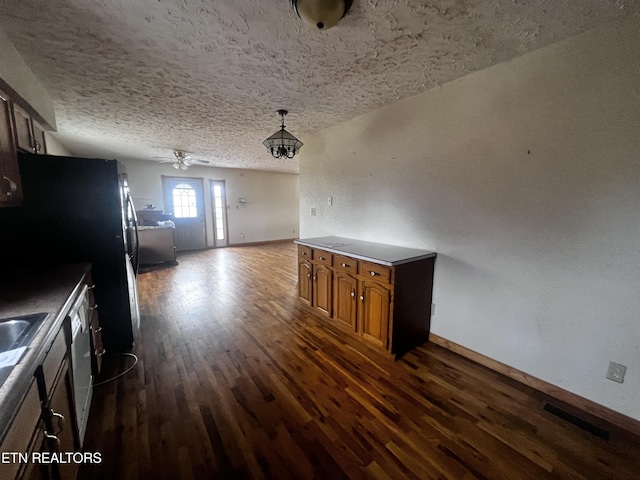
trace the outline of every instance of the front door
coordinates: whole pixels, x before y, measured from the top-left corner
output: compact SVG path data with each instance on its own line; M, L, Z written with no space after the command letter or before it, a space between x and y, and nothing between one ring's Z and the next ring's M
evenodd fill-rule
M173 220L176 226L175 232L176 236L175 242L177 251L206 249L206 234L204 213L203 186L202 178L163 177L163 187L165 211L173 213Z

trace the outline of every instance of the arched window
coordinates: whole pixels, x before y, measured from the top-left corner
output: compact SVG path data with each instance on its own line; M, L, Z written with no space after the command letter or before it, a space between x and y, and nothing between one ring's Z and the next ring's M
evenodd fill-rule
M196 191L192 186L182 183L173 188L172 195L173 199L174 213L174 218L193 218L197 217Z

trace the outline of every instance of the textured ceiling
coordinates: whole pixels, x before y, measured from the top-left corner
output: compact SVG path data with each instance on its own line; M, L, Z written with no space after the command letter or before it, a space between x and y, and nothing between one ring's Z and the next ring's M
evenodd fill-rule
M57 138L76 155L149 159L158 156L171 157L171 149L182 149L217 166L298 172L298 160L273 160L261 142L279 128L278 108L287 108L286 129L303 140L305 135L407 97L436 87L459 77L629 15L639 15L640 0L479 0L411 1L355 0L350 12L336 27L323 32L313 31L296 16L286 0L3 0L0 27L53 98L58 128Z

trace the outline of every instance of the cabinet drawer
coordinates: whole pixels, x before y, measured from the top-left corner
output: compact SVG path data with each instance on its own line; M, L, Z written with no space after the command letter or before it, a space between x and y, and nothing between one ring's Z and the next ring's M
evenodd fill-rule
M382 265L371 262L365 261L359 261L359 272L360 274L385 283L391 283L391 274L392 268Z
M298 245L298 251L299 257L305 258L307 259L311 259L312 254L311 256L312 249L309 247L301 245Z
M312 257L314 262L321 264L329 266L333 266L332 265L333 254L327 252L323 250L313 249Z
M42 365L44 381L47 392L47 397L51 393L51 389L54 384L56 377L67 351L67 346L65 337L64 328L61 328L52 345Z
M353 273L357 273L357 261L350 257L342 255L337 255L337 253L334 257L334 265L336 270L345 271Z
M41 415L41 406L38 391L37 384L34 380L31 385L13 422L1 447L1 452L28 452L28 448ZM10 462L8 463L0 462L0 478L5 479L14 479L21 465L20 462Z

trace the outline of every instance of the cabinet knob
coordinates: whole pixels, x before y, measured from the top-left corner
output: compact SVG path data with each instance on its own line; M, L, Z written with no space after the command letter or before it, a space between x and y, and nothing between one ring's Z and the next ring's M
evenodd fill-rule
M106 353L106 349L102 348L102 349L96 351L95 353L97 357L101 357L102 356Z
M326 259L326 258L321 256L318 258L322 261L325 261Z
M94 304L93 306L89 307L89 310L97 310L98 308L98 304Z
M355 292L351 292L351 296L354 297L355 297L356 293L355 295Z
M370 271L371 276L374 276L379 275L379 274L373 271Z
M95 286L97 285L93 284L89 286L88 285L88 290L93 290L97 287Z
M313 276L313 280L316 281L317 280L316 276Z
M341 263L341 266L346 268L348 265L349 264L343 263Z
M360 300L364 302L364 295L361 295L360 298Z

